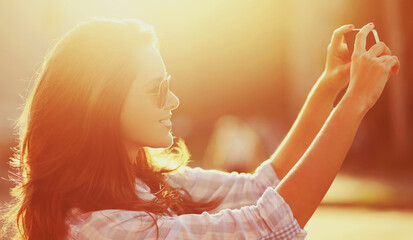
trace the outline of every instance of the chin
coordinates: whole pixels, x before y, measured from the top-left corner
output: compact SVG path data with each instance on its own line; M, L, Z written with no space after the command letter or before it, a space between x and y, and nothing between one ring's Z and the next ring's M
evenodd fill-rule
M171 134L168 135L170 136L165 137L162 139L161 139L155 143L151 144L150 143L148 147L155 148L168 148L172 146L173 144L173 138Z
M172 135L169 134L168 138L165 140L164 148L168 148L172 146L173 144L173 139Z

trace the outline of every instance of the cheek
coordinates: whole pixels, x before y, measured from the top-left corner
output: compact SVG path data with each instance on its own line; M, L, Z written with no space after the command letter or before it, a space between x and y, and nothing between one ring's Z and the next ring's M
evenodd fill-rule
M143 101L139 104L130 101L126 101L124 107L122 110L121 119L121 125L124 136L130 141L143 143L147 140L153 135L154 135L154 131L158 124L158 113L156 108L149 102L145 102Z

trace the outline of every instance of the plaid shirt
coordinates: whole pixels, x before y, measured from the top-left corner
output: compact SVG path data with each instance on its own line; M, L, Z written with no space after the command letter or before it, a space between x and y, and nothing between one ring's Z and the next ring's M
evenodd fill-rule
M166 178L171 185L185 188L196 201L208 201L218 197L224 197L222 204L214 210L200 214L187 214L171 216L160 216L157 222L159 229L159 239L297 239L305 239L307 232L299 226L289 206L279 194L273 188L280 182L269 160L265 160L256 170L254 174L240 173L234 172L230 173L214 170L206 170L199 168L192 168L185 166L176 171L166 174ZM121 210L110 209L83 213L74 208L67 220L69 231L68 239L156 239L157 233L151 217L143 211ZM136 184L136 192L142 199L150 199L154 197L150 192L149 187L137 179Z

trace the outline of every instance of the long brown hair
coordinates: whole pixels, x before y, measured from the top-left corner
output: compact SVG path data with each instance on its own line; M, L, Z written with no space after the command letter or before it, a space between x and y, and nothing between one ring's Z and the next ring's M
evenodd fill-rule
M72 29L60 39L48 53L24 106L24 110L15 125L18 132L19 140L10 164L16 170L15 177L10 177L17 185L10 191L15 200L6 208L7 212L3 216L3 236L10 228L14 230L14 239L63 239L67 233L65 221L70 209L77 208L84 212L108 209L118 209L144 211L150 214L157 228L156 217L162 215L197 213L214 209L219 205L220 200L216 199L210 202L194 202L187 191L170 186L163 177L165 173L173 171L187 163L189 154L183 141L178 141L176 146L161 152L152 151L148 147L139 148L135 161L131 161L123 144L120 128L120 112L130 86L136 77L137 71L141 71L134 61L142 44L151 44L158 48L159 44L153 27L135 19L122 19L92 18ZM146 201L136 196L135 183L137 177L148 185L156 198L151 201ZM172 165L159 165L154 158L167 158Z

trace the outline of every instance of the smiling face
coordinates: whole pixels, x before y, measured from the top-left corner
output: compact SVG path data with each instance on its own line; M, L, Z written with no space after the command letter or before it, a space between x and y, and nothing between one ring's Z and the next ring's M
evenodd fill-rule
M137 60L137 65L141 70L133 83L125 100L121 114L121 126L122 132L128 149L135 149L139 147L164 148L170 147L173 143L171 116L171 111L175 109L179 106L179 99L170 91L168 91L163 109L159 106L157 93L162 80L166 78L166 72L164 64L158 51L151 45L142 46L142 51L140 51Z

